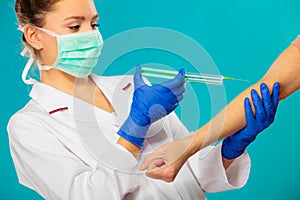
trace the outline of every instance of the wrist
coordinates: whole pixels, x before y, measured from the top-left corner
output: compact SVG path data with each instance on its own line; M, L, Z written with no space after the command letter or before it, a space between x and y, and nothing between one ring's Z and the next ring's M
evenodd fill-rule
M140 148L137 146L133 144L127 140L122 137L121 136L117 142L117 144L118 144L122 146L126 149L137 159L138 159L140 151Z
M238 157L243 154L246 148L246 146L243 146L235 141L232 141L230 137L228 137L223 140L221 149L222 157L228 160L232 160Z
M206 125L196 131L191 135L189 137L191 141L190 149L192 155L196 153L202 149L208 146L215 141L212 141L214 140L207 135L214 135L213 133L209 134L209 129L210 125L208 122Z
M120 129L117 133L119 135L124 139L137 146L140 148L143 148L144 139L147 133L149 126L140 126L133 121L130 115L129 116Z
M222 156L222 162L225 170L232 164L235 159L233 159L229 160L225 158Z
M189 136L183 139L185 143L188 147L188 150L186 152L187 156L189 156L189 157L193 155L198 152L201 148L202 144L202 139L198 138L197 139L198 135L195 133L194 133Z
M144 138L137 137L133 136L126 131L124 131L121 129L116 133L122 138L124 139L122 140L125 140L138 147L141 149L143 148Z

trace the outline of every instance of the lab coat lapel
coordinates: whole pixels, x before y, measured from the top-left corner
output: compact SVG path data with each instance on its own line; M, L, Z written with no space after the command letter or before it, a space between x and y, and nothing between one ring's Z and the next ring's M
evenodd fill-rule
M123 124L125 119L127 118L129 113L132 100L133 90L134 92L133 76L126 76L128 75L123 76L105 77L101 77L93 75L92 77L95 82L110 102L113 107L115 116L115 119L118 124Z

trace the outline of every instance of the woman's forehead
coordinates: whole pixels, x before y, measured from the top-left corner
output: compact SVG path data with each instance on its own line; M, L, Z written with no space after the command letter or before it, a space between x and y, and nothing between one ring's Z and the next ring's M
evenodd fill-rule
M54 7L53 11L48 14L49 19L58 20L63 20L69 17L75 16L87 18L85 19L91 19L98 14L93 0L60 0Z

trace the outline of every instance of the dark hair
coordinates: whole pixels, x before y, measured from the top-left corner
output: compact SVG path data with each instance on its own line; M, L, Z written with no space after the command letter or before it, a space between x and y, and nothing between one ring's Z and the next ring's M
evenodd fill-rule
M53 11L54 7L55 4L61 0L16 0L15 7L15 11L17 15L19 26L19 27L23 27L28 24L33 25L38 27L42 27L44 25L45 21L44 22L45 17L48 12ZM38 51L28 44L24 35L23 33L22 40L23 44L29 49L31 53L34 58L39 58Z

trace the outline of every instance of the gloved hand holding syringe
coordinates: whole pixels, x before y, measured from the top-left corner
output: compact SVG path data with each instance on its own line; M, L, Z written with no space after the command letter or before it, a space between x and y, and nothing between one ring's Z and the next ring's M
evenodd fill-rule
M185 75L185 80L189 82L193 82L197 83L206 84L221 85L223 84L223 80L234 80L239 81L250 82L247 80L238 79L226 76L209 74L204 74L187 72ZM157 78L170 79L174 78L178 73L177 71L169 70L154 68L145 67L141 66L141 72L143 76L155 77Z

